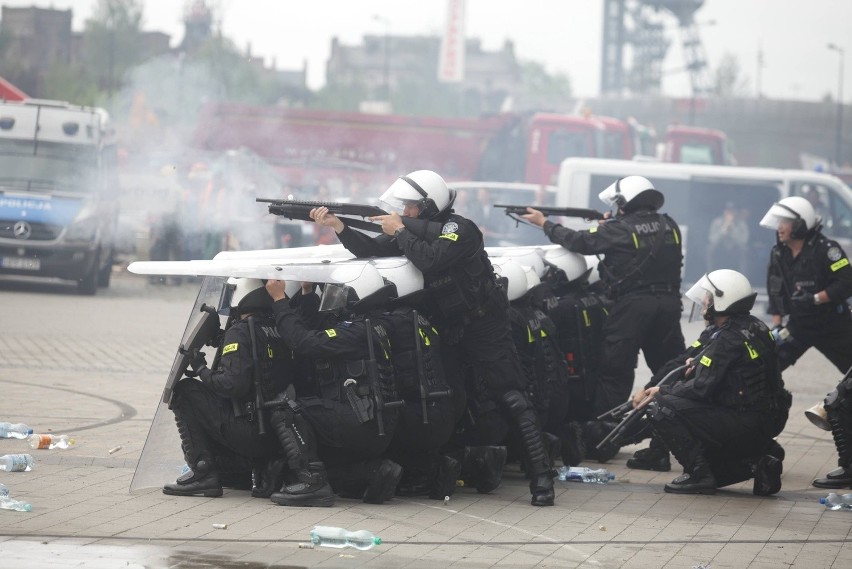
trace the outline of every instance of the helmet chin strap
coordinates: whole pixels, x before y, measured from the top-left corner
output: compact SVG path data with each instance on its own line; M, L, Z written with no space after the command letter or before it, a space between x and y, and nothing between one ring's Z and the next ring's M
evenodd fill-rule
M422 196L422 198L419 203L420 212L418 218L422 219L424 218L428 219L440 213L437 209L437 205L435 204L434 200L429 197L428 194L418 183L408 176L400 176L400 178L406 182Z

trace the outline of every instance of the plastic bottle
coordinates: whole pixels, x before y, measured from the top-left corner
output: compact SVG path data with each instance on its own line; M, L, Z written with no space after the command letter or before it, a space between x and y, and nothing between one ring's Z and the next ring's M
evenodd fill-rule
M21 423L13 424L6 422L0 422L0 438L12 438L23 439L28 437L34 431L26 425Z
M30 454L11 454L0 456L0 470L9 472L30 471L35 467L35 460Z
M66 449L75 443L74 439L66 435L40 434L31 434L28 438L30 449L53 449L55 448Z
M615 475L604 469L593 469L586 467L569 467L563 466L558 469L558 479L561 481L576 481L590 483L606 484L611 480L615 480Z
M367 530L360 530L351 532L343 528L328 526L315 526L310 533L312 544L320 546L338 548L353 547L360 550L367 550L382 543L382 540Z
M22 501L15 500L9 497L9 492L8 487L4 484L0 482L0 509L4 509L22 511L31 511L32 508L30 504Z
M825 505L828 510L852 510L852 493L840 495L833 492L827 495L826 497L820 498L820 503Z
M6 497L9 496L9 492L8 488L5 484L1 483L0 484L0 498Z

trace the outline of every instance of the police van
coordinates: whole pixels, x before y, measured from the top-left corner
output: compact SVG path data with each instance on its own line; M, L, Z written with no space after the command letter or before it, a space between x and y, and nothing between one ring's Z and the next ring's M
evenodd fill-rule
M605 206L598 200L598 194L618 178L630 175L647 177L666 198L661 211L672 216L682 229L685 255L684 282L693 283L707 271L722 268L735 269L745 274L755 288L764 288L770 249L776 242L775 232L759 226L759 221L774 202L789 196L803 196L810 200L822 221L824 234L840 243L846 252L852 251L852 190L836 177L812 171L594 159L570 158L562 162L558 179L557 206L601 209ZM747 238L740 253L729 253L720 260L712 255L714 247L719 246L717 237L726 215L734 219Z
M0 101L0 275L10 275L64 279L74 281L79 293L90 295L109 285L113 256L113 244L118 216L118 184L115 137L107 113L102 109L78 106L63 102L30 99L20 102Z

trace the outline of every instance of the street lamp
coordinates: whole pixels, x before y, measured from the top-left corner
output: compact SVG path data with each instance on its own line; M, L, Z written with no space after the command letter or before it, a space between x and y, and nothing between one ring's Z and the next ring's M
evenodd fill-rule
M374 14L372 19L378 22L384 24L385 28L383 47L383 82L384 100L389 103L390 101L390 84L389 80L390 70L390 48L389 44L390 36L390 20L381 16Z
M843 82L844 60L845 49L836 44L832 43L828 43L826 48L838 52L839 56L838 86L837 107L836 135L835 142L835 163L839 169L843 163L842 140L843 131L842 127L843 117Z

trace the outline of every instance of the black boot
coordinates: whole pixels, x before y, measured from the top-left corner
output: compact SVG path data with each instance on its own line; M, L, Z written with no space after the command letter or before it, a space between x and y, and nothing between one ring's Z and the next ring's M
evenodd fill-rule
M329 507L334 505L335 498L330 485L327 480L324 464L320 462L311 462L306 470L297 472L298 481L292 484L284 484L280 491L270 495L271 501L279 505L301 507Z
M212 470L210 463L206 460L199 460L190 470L179 477L174 484L166 484L163 488L163 493L167 495L180 496L215 497L219 497L223 495L223 489L219 480L218 474Z
M397 486L402 476L402 467L398 464L389 459L376 460L368 461L367 466L369 472L367 488L362 498L363 502L373 504L382 504L386 501L392 499L395 494Z
M588 421L582 427L587 458L603 463L607 462L616 456L621 448L609 442L598 450L597 446L617 425L617 423L605 421Z
M627 468L663 472L667 472L671 470L671 465L669 451L661 441L657 437L653 437L648 448L639 450L634 453L632 458L627 460L626 464Z
M767 454L760 457L757 461L755 466L753 488L753 495L766 496L777 494L781 489L781 476L783 469L783 465L782 461L771 455Z
M465 447L465 452L463 462L462 476L467 483L472 483L479 493L489 493L496 489L501 484L503 471L507 457L507 450L505 446L478 446L476 447Z
M536 506L553 506L555 498L553 477L555 476L552 470L542 474L534 475L530 483L531 501L531 505Z
M252 497L261 498L269 498L277 489L281 488L284 482L284 476L287 469L287 460L282 457L270 457L272 458L258 460L253 469L252 474L252 488L251 493Z
M834 489L852 488L852 468L842 467L838 467L838 468L828 473L825 478L815 479L812 483L812 485L819 488Z
M510 391L503 395L502 402L511 417L520 436L524 460L530 479L531 504L535 506L552 506L554 501L553 478L555 474L551 466L544 444L542 434L538 426L535 411L525 396L518 391Z
M434 469L430 486L429 498L435 500L442 500L447 497L452 496L455 491L457 481L461 475L462 465L460 462L448 456L443 455L436 458Z

